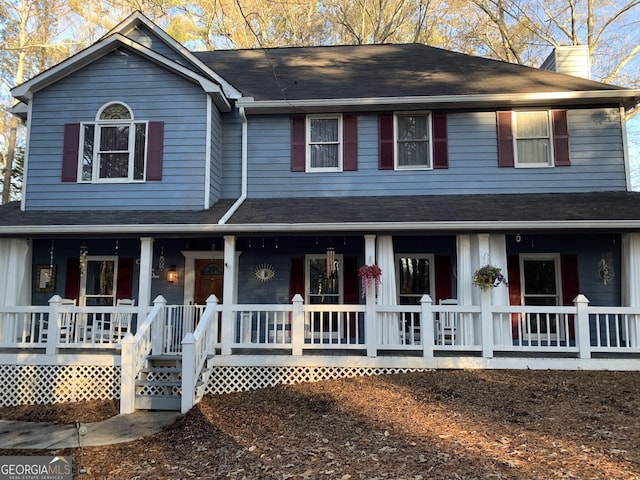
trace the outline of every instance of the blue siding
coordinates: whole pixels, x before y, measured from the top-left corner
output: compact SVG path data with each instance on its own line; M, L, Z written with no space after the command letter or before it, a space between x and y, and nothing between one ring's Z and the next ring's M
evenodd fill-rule
M206 96L198 86L130 52L119 51L110 54L89 66L37 93L33 101L26 196L26 208L30 210L119 209L157 209L160 204L167 209L200 209L204 207ZM105 103L118 100L132 107L136 120L165 121L163 172L163 181L150 181L142 183L81 184L61 181L61 167L64 124L94 120L97 111Z
M241 193L242 171L242 132L241 117L237 111L222 114L222 155L223 159L222 176L222 185L221 198L235 198L239 197ZM249 119L250 123L254 119Z
M211 159L210 180L209 184L210 192L210 205L211 205L220 199L222 178L222 171L223 167L222 162L222 121L220 113L215 107L215 105L212 105L211 140Z
M303 173L290 171L290 120L288 116L265 116L249 118L249 195L256 198L330 196L462 194L546 192L572 192L625 190L626 186L620 117L618 109L598 109L569 110L570 149L572 166L568 167L523 169L498 167L497 141L495 112L478 112L452 113L448 114L449 168L444 170L416 171L382 171L378 169L378 127L376 115L365 114L358 116L359 156L358 171L335 173Z

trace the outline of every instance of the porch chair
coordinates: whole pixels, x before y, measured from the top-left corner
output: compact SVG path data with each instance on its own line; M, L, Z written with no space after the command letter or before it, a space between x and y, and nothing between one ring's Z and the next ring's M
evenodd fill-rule
M437 345L455 345L456 343L458 332L458 323L457 314L454 312L440 312L438 320L436 324L437 326ZM441 299L439 303L441 305L457 305L457 299Z
M133 314L129 312L124 313L116 312L113 317L112 334L112 343L120 343L131 329L131 322ZM135 306L135 300L133 299L118 299L116 306Z

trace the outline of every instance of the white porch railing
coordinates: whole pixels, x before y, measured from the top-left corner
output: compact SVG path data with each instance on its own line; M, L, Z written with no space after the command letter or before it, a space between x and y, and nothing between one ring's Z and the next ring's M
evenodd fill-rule
M0 348L45 348L47 340L47 328L49 316L49 307L23 306L13 306L11 307L0 307Z

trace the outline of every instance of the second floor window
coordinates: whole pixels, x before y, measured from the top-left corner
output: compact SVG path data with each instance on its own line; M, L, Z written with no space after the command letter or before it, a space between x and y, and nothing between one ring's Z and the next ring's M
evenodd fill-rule
M126 105L119 103L111 103L104 107L98 114L95 122L82 124L81 135L82 152L81 157L81 181L86 182L113 181L143 181L145 177L145 168L147 136L147 122L135 122L131 111Z
M342 127L341 116L309 116L307 119L308 128L307 129L308 140L307 171L342 171Z
M429 123L429 115L425 113L412 113L410 114L397 114L395 118L396 146L396 169L410 169L431 168L430 154Z
M521 167L536 166L548 166L553 165L551 144L550 125L549 115L547 111L518 111L514 113L514 124L516 155L515 154L516 165Z

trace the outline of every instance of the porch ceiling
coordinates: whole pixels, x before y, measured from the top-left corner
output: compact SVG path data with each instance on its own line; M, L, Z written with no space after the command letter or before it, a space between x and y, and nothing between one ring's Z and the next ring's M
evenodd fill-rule
M483 229L530 228L578 229L587 228L640 229L640 192L593 192L589 193L537 194L389 196L375 197L350 197L247 199L224 226L217 223L233 203L233 199L220 201L208 210L193 211L127 210L81 211L20 211L19 202L14 202L0 207L0 236L104 233L142 235L227 233L257 231L320 231L329 227L339 230L361 231L375 229L402 228L479 230Z

